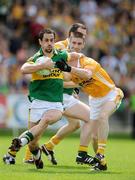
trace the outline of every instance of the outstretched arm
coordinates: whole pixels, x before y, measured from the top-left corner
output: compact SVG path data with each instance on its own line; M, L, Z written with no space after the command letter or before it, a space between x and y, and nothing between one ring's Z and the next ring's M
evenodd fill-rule
M67 72L71 72L70 73L77 76L82 79L87 80L91 78L92 76L92 71L88 69L79 68L71 66L70 66L63 60L59 61L58 62L57 60L56 65L60 70Z
M74 67L71 67L71 72L72 74L77 76L81 79L86 79L87 80L91 78L92 76L92 71L91 71L87 69L78 68Z

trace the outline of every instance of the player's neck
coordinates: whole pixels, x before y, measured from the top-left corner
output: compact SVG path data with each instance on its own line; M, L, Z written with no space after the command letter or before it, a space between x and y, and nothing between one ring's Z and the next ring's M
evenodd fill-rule
M54 54L52 50L50 53L46 52L42 52L44 53L44 56L49 57L51 58L53 55Z

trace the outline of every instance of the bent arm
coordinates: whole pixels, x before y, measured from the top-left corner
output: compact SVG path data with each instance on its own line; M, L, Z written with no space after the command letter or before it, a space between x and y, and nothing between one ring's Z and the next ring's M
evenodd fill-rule
M21 70L22 73L26 74L30 74L36 72L40 70L46 69L50 69L54 68L54 63L50 58L46 57L45 60L47 61L40 61L42 62L34 63L33 61L29 61L22 65Z
M26 64L23 64L21 68L21 72L24 74L30 74L38 71L43 69L43 68L42 64L28 63L24 63Z
M86 68L84 69L85 68L80 68L72 66L71 67L71 74L73 74L77 76L82 79L86 79L86 80L91 78L92 76L92 71L91 70ZM78 59L86 57L81 53L72 52L74 53L70 53L70 59L71 61L74 60L78 61Z
M77 76L81 79L86 79L87 80L91 78L92 76L92 71L88 69L77 68L72 66L71 70L71 74L73 74Z
M68 81L70 82L64 82L63 84L64 88L75 88L80 86L72 81Z

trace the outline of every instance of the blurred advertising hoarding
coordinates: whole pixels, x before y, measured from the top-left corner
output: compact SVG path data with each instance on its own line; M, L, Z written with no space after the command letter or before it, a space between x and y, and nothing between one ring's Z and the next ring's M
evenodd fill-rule
M8 96L2 95L0 97L0 107L2 107L2 110L0 110L0 127L17 128L23 128L27 127L28 121L28 117L29 101L28 101L26 96L18 94L13 94ZM4 98L4 102L3 100Z
M30 103L26 95L18 94L12 94L7 96L3 95L0 95L0 128L27 128L28 124L29 111ZM49 129L57 129L64 125L66 120L64 119L63 119L58 122L50 126L49 125Z
M0 128L6 127L8 116L8 108L7 99L5 95L0 94Z

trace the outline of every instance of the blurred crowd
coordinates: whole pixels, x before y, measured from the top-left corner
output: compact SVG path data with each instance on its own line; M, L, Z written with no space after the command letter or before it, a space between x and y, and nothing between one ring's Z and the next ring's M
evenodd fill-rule
M0 0L0 42L1 46L0 51L0 93L6 94L13 93L24 93L27 91L28 77L24 76L20 73L20 66L32 55L36 52L39 47L38 46L37 36L40 30L46 27L53 28L57 33L57 41L65 39L70 25L76 22L81 22L87 25L88 30L88 34L85 51L84 49L85 54L93 58L101 64L108 72L117 85L122 88L125 94L125 102L129 103L129 99L135 95L135 0L60 0L28 0L30 1L22 0Z

